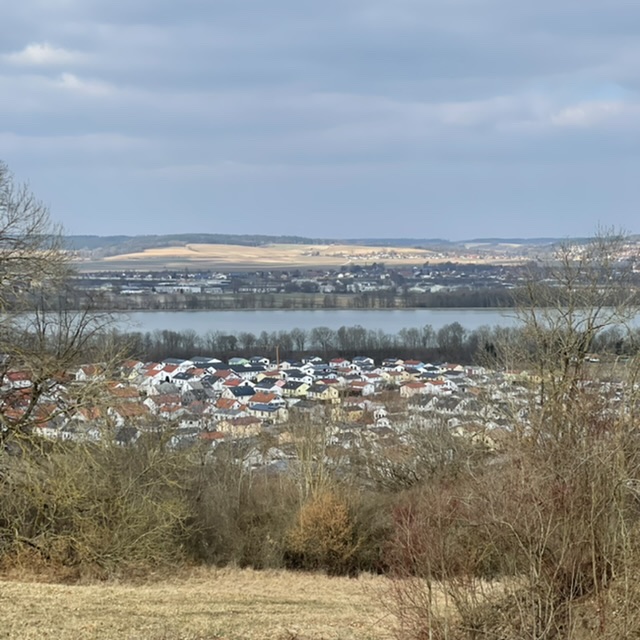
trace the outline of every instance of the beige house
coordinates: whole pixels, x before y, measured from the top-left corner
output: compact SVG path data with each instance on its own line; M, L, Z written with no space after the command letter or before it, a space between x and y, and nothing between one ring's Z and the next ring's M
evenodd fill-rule
M287 382L282 389L284 397L293 398L306 398L310 387L310 385L306 383L302 382Z
M340 395L338 389L331 385L315 384L308 389L307 396L308 399L321 401L327 403L336 404L340 402Z

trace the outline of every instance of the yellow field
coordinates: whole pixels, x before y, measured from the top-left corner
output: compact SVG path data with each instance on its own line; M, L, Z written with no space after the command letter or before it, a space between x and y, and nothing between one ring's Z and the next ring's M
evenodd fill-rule
M368 576L354 579L282 572L258 572L247 570L199 570L191 574L165 581L150 582L140 585L110 583L72 586L5 581L0 582L0 637L20 640L53 639L85 640L92 639L195 640L223 639L228 640L378 640L392 638L393 619L379 602L384 588L384 578Z
M156 248L137 253L125 254L105 258L105 263L114 262L152 263L161 262L170 266L174 263L203 263L222 266L234 265L283 267L302 266L338 266L351 263L360 263L364 264L376 262L407 264L421 264L435 256L432 252L420 249L383 247L367 247L352 245L294 245L278 244L255 247L248 247L236 245L191 244L183 246Z

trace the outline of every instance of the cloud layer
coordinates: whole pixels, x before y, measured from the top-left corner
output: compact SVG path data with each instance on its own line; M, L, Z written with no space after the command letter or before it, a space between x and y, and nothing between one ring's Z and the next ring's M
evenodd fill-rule
M640 122L640 7L621 0L516 3L505 0L328 0L322 4L289 0L187 0L178 4L167 0L27 0L5 10L0 29L0 156L51 205L53 216L75 233L249 232L318 235L451 237L589 234L600 222L639 232L635 210L640 194L637 163Z

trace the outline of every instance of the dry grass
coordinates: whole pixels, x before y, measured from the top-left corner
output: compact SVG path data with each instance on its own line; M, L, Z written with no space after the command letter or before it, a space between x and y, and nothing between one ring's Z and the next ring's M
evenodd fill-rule
M199 570L193 573L168 580L139 584L117 584L65 585L4 581L0 582L1 638L13 638L23 640L51 638L80 639L115 639L188 640L203 639L294 640L347 639L376 640L390 637L393 621L380 604L379 596L384 584L384 578L367 576L358 579L330 578L320 575L242 570Z
M259 265L276 267L309 266L338 266L354 261L364 263L379 262L409 264L421 264L434 258L432 252L411 248L371 247L351 245L294 245L278 244L255 247L232 245L189 244L184 246L166 247L146 250L142 252L112 256L104 259L106 263L115 262L151 263L160 261L166 264L192 262L204 265L225 266L241 264L248 266Z

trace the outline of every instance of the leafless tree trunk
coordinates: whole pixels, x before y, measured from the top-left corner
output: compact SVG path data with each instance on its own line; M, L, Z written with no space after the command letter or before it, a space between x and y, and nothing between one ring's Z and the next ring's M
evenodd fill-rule
M65 247L61 229L51 221L48 208L33 195L27 186L17 184L6 165L0 162L0 441L29 439L35 427L59 415L71 413L81 407L98 403L107 370L114 363L114 354L110 353L108 331L112 323L110 315L92 311L90 299L86 298L81 311L70 311L70 300L76 295L69 283L72 267L71 254ZM70 376L81 364L98 363L105 375L92 376L90 381L82 386L71 384Z

